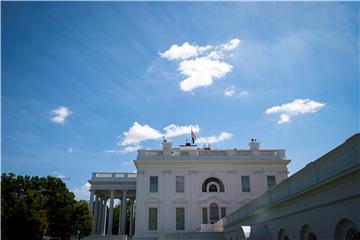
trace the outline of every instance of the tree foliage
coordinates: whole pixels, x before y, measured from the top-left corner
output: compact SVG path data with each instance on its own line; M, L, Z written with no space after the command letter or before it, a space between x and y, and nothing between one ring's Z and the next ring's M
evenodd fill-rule
M83 201L77 202L75 199L74 194L69 191L63 181L57 178L48 176L47 178L43 177L17 176L11 173L9 174L2 174L1 181L1 221L2 225L1 230L2 239L6 240L19 239L41 239L45 236L50 236L62 239L68 239L73 235L77 235L79 230L82 236L91 234L92 220L89 208L87 203Z
M72 221L74 225L72 227L72 232L77 232L81 238L82 237L83 237L91 234L92 230L92 216L89 210L88 202L84 201L78 201L75 205L75 211L73 211L74 215L72 216L73 220Z

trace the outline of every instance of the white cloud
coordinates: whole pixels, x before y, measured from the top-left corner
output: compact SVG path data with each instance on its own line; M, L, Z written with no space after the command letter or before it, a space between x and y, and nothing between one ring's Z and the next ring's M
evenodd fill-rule
M70 155L71 154L73 153L73 148L74 147L70 146L67 151Z
M60 179L64 181L71 179L70 178L66 176L61 173L57 173L55 172L52 176Z
M236 87L232 86L228 88L227 87L224 91L224 95L226 96L230 96L229 97L234 95L235 93L235 88Z
M128 165L132 163L132 161L125 161L124 160L123 165Z
M91 186L90 183L86 182L88 183L86 183L82 186L78 188L73 189L72 191L75 195L77 200L88 200L89 198L89 191Z
M193 125L179 126L174 124L170 124L170 125L164 128L164 132L162 133L146 124L142 125L134 121L132 128L131 126L128 131L123 133L123 141L119 144L123 146L132 145L136 145L127 147L120 151L123 153L132 152L138 150L141 146L137 146L139 143L148 140L157 140L162 138L163 136L167 138L180 136L183 135L190 134L192 129L194 133L200 132L200 127L197 125ZM106 153L117 153L116 150L107 150Z
M211 143L216 143L228 140L232 138L233 136L233 134L226 132L221 132L218 136L214 136L214 135L207 137L200 137L195 141L200 144L203 143L208 143L213 144Z
M233 69L232 65L217 60L213 60L207 57L203 57L201 58L197 58L193 60L186 60L181 62L178 69L183 76L188 77L180 82L180 86L181 90L187 92L191 91L196 88L201 87L212 85L214 80L223 77Z
M52 110L51 113L52 116L51 121L53 121L55 123L63 124L67 118L71 115L72 112L66 107L60 106L61 107Z
M137 145L135 146L127 146L122 149L113 149L105 150L104 152L108 154L120 154L118 153L124 154L134 152L141 148L141 146Z
M250 93L249 92L244 90L245 91L241 91L237 94L240 96L248 96Z
M212 85L214 80L224 77L227 74L233 70L233 66L223 61L226 54L238 47L240 43L240 39L234 39L227 43L214 46L209 45L205 46L190 45L189 43L185 42L182 46L174 45L169 49L163 53L160 53L160 56L169 60L181 60L178 66L178 70L185 78L180 83L181 90L187 92L191 91L199 87L203 87Z
M223 54L221 52L217 51L212 51L205 57L216 60L221 60L219 59L223 58Z
M212 48L213 47L209 45L205 46L202 46L192 45L187 42L186 42L182 44L184 45L179 46L176 44L172 45L168 50L160 54L161 57L166 58L170 60L182 59L183 60L191 57L195 57Z
M280 115L280 120L278 122L279 124L284 123L290 122L290 115L286 114L285 115L284 113Z
M265 112L266 114L279 113L280 113L280 119L278 122L279 124L291 122L291 117L296 115L310 113L314 113L318 111L323 107L325 106L325 103L322 103L318 102L308 99L295 99L294 101L290 103L286 103L278 106L274 106L270 108L268 108Z
M136 146L129 146L125 147L122 151L121 149L121 153L129 153L134 152L141 148L142 147L138 145Z
M156 140L162 138L163 135L157 130L152 128L148 125L146 124L142 125L138 124L140 123L134 122L132 127L130 127L128 131L123 133L124 137L124 139L121 144L121 145L126 146L124 145L138 144L143 141L148 140Z
M230 51L233 50L238 47L241 41L238 39L234 39L232 40L228 43L222 45L222 49L226 51Z
M114 149L110 149L108 150L103 151L108 154L114 154L119 153L122 151Z
M168 138L173 137L189 134L191 134L191 130L195 133L199 132L200 131L200 127L197 125L179 126L172 124L170 124L170 125L164 128L165 133L164 136Z
M242 97L248 96L250 94L249 92L244 90L242 91L238 91L234 85L230 87L229 87L224 90L224 95L228 97L233 97L237 96Z

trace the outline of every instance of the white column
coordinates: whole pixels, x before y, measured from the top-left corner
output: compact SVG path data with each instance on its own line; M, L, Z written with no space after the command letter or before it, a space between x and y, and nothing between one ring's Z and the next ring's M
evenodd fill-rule
M101 233L101 228L103 216L103 198L101 197L99 198L98 211L97 222L96 233L99 234Z
M133 226L133 200L130 200L130 223L129 232L129 236L132 236Z
M105 235L106 231L106 225L107 209L107 199L105 196L104 200L103 215L103 219L101 229L101 234L104 235Z
M108 235L112 235L112 231L113 219L113 213L114 197L114 191L111 191L110 196L110 201L109 212L108 225L108 229L107 233Z
M133 218L132 223L132 231L131 236L133 236L135 232L135 225L136 227L135 223L136 209L136 199L137 198L133 199L133 203L132 207L133 215L132 213Z
M89 204L90 210L92 215L94 215L94 190L90 190L90 199Z
M126 200L127 198L127 190L123 190L122 202L121 213L121 231L120 231L122 235L123 235L127 234L125 233L126 223L126 210L127 204Z
M98 215L99 201L99 197L97 196L95 196L95 204L93 218L93 233L95 233L96 235L97 231Z
M119 204L119 218L118 231L118 235L121 235L121 220L122 206L123 204L122 199Z

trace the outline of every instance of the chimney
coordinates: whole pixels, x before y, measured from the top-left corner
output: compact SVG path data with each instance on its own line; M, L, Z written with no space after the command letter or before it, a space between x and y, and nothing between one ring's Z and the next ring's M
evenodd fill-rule
M251 142L249 144L251 152L252 151L258 151L260 147L260 142L256 142L258 141L255 139L251 139Z
M163 155L171 155L172 149L172 142L169 142L165 140L162 142L163 150Z

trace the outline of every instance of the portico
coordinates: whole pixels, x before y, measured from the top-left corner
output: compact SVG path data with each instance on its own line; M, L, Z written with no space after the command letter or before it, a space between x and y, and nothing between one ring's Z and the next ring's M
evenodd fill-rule
M122 235L126 235L126 218L127 216L126 211L129 203L130 209L130 218L129 235L132 235L134 230L134 220L136 188L136 173L93 173L92 178L88 181L91 185L90 194L90 199L89 204L94 218L93 225L93 234L110 235L114 234L113 233L114 203L117 198L121 205L120 209L119 226L117 234Z

